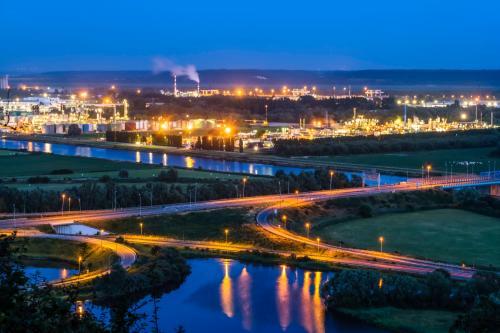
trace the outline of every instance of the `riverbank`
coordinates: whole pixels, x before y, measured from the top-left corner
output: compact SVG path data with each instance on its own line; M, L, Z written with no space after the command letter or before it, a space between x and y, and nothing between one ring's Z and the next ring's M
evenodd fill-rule
M18 249L17 259L25 263L34 262L42 263L51 262L62 263L72 268L76 268L80 267L82 271L95 271L100 269L107 268L112 264L117 261L117 256L111 250L95 245L90 245L73 241L39 238L26 238L22 237L15 240L13 245ZM79 257L81 259L79 265Z
M373 166L353 163L341 163L330 161L317 160L312 158L302 157L287 158L268 154L249 152L240 153L234 152L194 150L188 149L158 146L148 146L114 142L110 142L87 139L81 139L63 136L55 136L35 134L31 135L15 134L9 134L4 137L11 140L16 140L44 142L101 148L114 149L119 149L137 152L138 151L185 156L206 158L208 159L257 163L288 167L313 168L331 168L343 172L364 172L368 169L373 169ZM420 176L421 169L408 169L389 166L376 167L378 171L389 175L402 176Z
M402 309L391 307L384 307L380 308L367 308L355 309L341 308L335 309L334 313L355 320L388 330L395 333L448 333L450 328L458 317L460 313L456 312L440 310L424 310Z

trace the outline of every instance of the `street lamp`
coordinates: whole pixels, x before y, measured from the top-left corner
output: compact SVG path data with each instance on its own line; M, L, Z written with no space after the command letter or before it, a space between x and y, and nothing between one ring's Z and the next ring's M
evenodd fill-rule
M65 214L64 213L64 204L66 195L63 193L61 196L62 200L61 211L61 215Z
M142 198L141 193L137 194L139 195L139 216L142 216Z
M299 191L297 190L295 190L295 193L297 202L297 204L299 200L299 196L297 195L299 195Z
M383 247L384 237L382 236L379 237L380 247L380 252L383 252Z
M282 218L282 220L284 224L284 228L286 229L287 216L285 215L283 215Z
M227 245L228 242L228 234L229 230L227 229L224 230L225 236L225 241Z
M320 240L319 236L316 240L317 242L317 250L319 253Z
M427 174L428 178L427 176L428 180L430 177L430 171L432 168L432 167L429 163L426 168L427 168Z
M101 250L103 246L103 242L102 237L104 233L104 229L100 229L101 243L100 241L101 245Z
M332 184L334 172L333 170L330 170L329 175L330 173L330 184L329 189L332 190Z
M142 222L139 224L140 226L141 237L143 234L143 223Z
M247 179L245 176L242 180L243 184L242 196L245 197L245 187L247 180Z
M79 267L78 271L79 269L79 275L81 272L81 266L82 260L82 256L79 256L78 259L78 263Z
M68 197L68 212L71 212L71 197Z
M310 228L310 223L306 223L305 226L307 233L307 238L309 238Z

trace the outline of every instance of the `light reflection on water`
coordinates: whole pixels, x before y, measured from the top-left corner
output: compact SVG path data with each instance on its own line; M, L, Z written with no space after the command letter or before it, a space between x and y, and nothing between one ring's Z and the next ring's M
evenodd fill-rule
M320 293L322 283L332 275L328 273L306 271L283 266L265 266L241 263L237 261L217 259L195 259L189 261L193 272L179 289L163 296L159 301L160 311L160 327L166 331L181 324L189 332L320 332L379 333L383 331L343 319L326 316ZM150 313L152 305L147 305L144 311Z
M228 161L199 157L194 157L179 155L169 155L162 153L146 152L127 150L99 148L84 146L80 146L61 144L2 139L0 142L0 148L7 149L25 149L31 152L42 152L60 155L91 157L111 160L153 164L167 166L190 168L199 168L212 171L244 173L273 176L277 170L282 170L287 173L299 173L303 170L311 170L295 167L275 166L267 164L242 162L236 161Z
M39 281L37 280L50 281L64 279L77 274L77 270L57 267L45 267L29 266L25 266L24 270L27 277L34 282Z

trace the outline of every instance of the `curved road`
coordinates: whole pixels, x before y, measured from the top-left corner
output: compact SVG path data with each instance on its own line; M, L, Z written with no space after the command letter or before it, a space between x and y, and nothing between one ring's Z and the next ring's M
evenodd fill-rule
M415 273L425 273L440 268L447 270L453 276L459 278L469 278L474 274L474 270L470 268L418 259L386 253L371 251L344 248L322 243L318 244L312 240L279 228L271 222L274 210L297 205L304 205L314 202L346 197L367 196L380 193L399 192L436 188L488 184L493 180L489 178L454 178L452 183L445 177L432 179L428 181L418 179L399 184L374 187L351 188L284 195L272 195L201 202L190 204L179 204L129 208L121 210L105 210L74 212L63 214L55 212L42 216L35 214L28 215L22 218L0 220L0 226L4 228L19 228L47 224L53 225L71 223L75 221L95 221L124 218L126 217L168 214L234 207L272 205L260 212L257 216L257 223L269 232L292 241L316 247L329 252L328 256L330 261L344 255L350 255L349 259L342 262L354 266L389 269ZM49 237L69 239L100 242L92 237L51 235ZM135 254L123 248L122 264L132 263L135 259ZM122 245L117 245L113 242L109 242L110 246L122 249ZM326 258L320 252L319 257Z
M44 238L80 242L104 247L113 251L119 257L121 266L126 269L130 268L137 259L137 254L132 248L109 240L104 239L80 236L53 234L47 234L35 231L27 231L21 230L17 232L17 237ZM111 271L104 269L83 274L72 276L68 278L49 282L55 286L63 286L71 284L85 282L109 273Z

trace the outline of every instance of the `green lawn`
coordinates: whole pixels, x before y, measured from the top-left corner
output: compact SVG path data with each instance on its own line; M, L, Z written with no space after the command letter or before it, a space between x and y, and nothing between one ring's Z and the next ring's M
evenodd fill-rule
M102 267L106 267L116 259L116 255L111 250L95 245L84 246L83 243L55 239L33 238L19 238L15 240L15 246L25 249L20 254L24 259L33 260L33 259L55 261L61 261L69 263L74 267L78 267L78 256L82 256L83 260L82 264L86 267L90 264L91 269L95 270Z
M462 263L487 266L491 264L500 268L500 219L481 215L461 210L447 209L440 209L407 213L389 214L371 218L353 220L326 226L316 231L319 236L328 241L333 242L343 241L350 246L375 250L380 250L378 239L382 235L385 239L384 244L384 251L397 251L401 253L455 263Z
M180 239L199 240L210 240L225 241L224 229L228 229L230 233L228 238L233 240L245 238L247 230L244 228L244 224L249 222L248 211L244 209L224 209L212 211L159 216L140 218L129 218L118 220L91 222L85 223L97 228L116 233L140 234L140 228L139 223L143 222L143 230L144 234L149 235L168 236Z
M45 175L50 174L53 170L62 169L72 169L76 174L103 171L111 171L123 169L138 169L148 167L143 165L131 163L110 161L101 159L65 156L37 153L32 154L26 154L11 156L0 156L0 177L15 177ZM64 175L67 177L73 175Z
M48 175L51 179L76 178L92 178L96 179L104 175L108 175L112 177L118 177L118 171L124 169L129 170L129 178L149 178L156 177L164 168L160 168L156 166L126 162L113 161L102 159L58 155L37 153L20 153L14 154L10 151L0 150L0 177L15 177L19 178L44 175ZM239 179L243 176L235 174L183 169L177 169L179 178L206 179ZM75 173L60 175L51 175L50 172L61 169L69 169Z
M228 229L228 241L234 243L250 244L271 249L281 248L286 249L295 248L295 245L287 241L270 237L252 224L255 218L252 211L245 209L220 209L211 211L171 215L155 216L142 218L136 217L117 220L99 221L89 221L84 223L94 227L115 233L128 234L140 234L140 223L143 222L143 231L144 235L166 236L178 239L210 241L225 241L224 229Z
M487 155L495 148L473 148L469 149L460 149L438 150L411 152L392 153L382 154L370 154L339 156L317 157L313 159L342 163L364 164L372 166L383 166L404 168L417 169L421 169L422 164L426 162L431 163L434 169L445 171L445 163L452 161L458 162L463 161L469 161L482 162L482 165L474 166L474 171L488 171L488 161L497 161L497 169L500 169L500 158L494 158ZM457 164L453 169L457 172L466 172L466 167ZM493 169L493 162L491 166Z
M396 332L434 333L447 333L459 314L447 311L429 310L423 310L401 309L388 307L382 308L356 309L340 309L340 312L345 313L361 320L390 330Z

